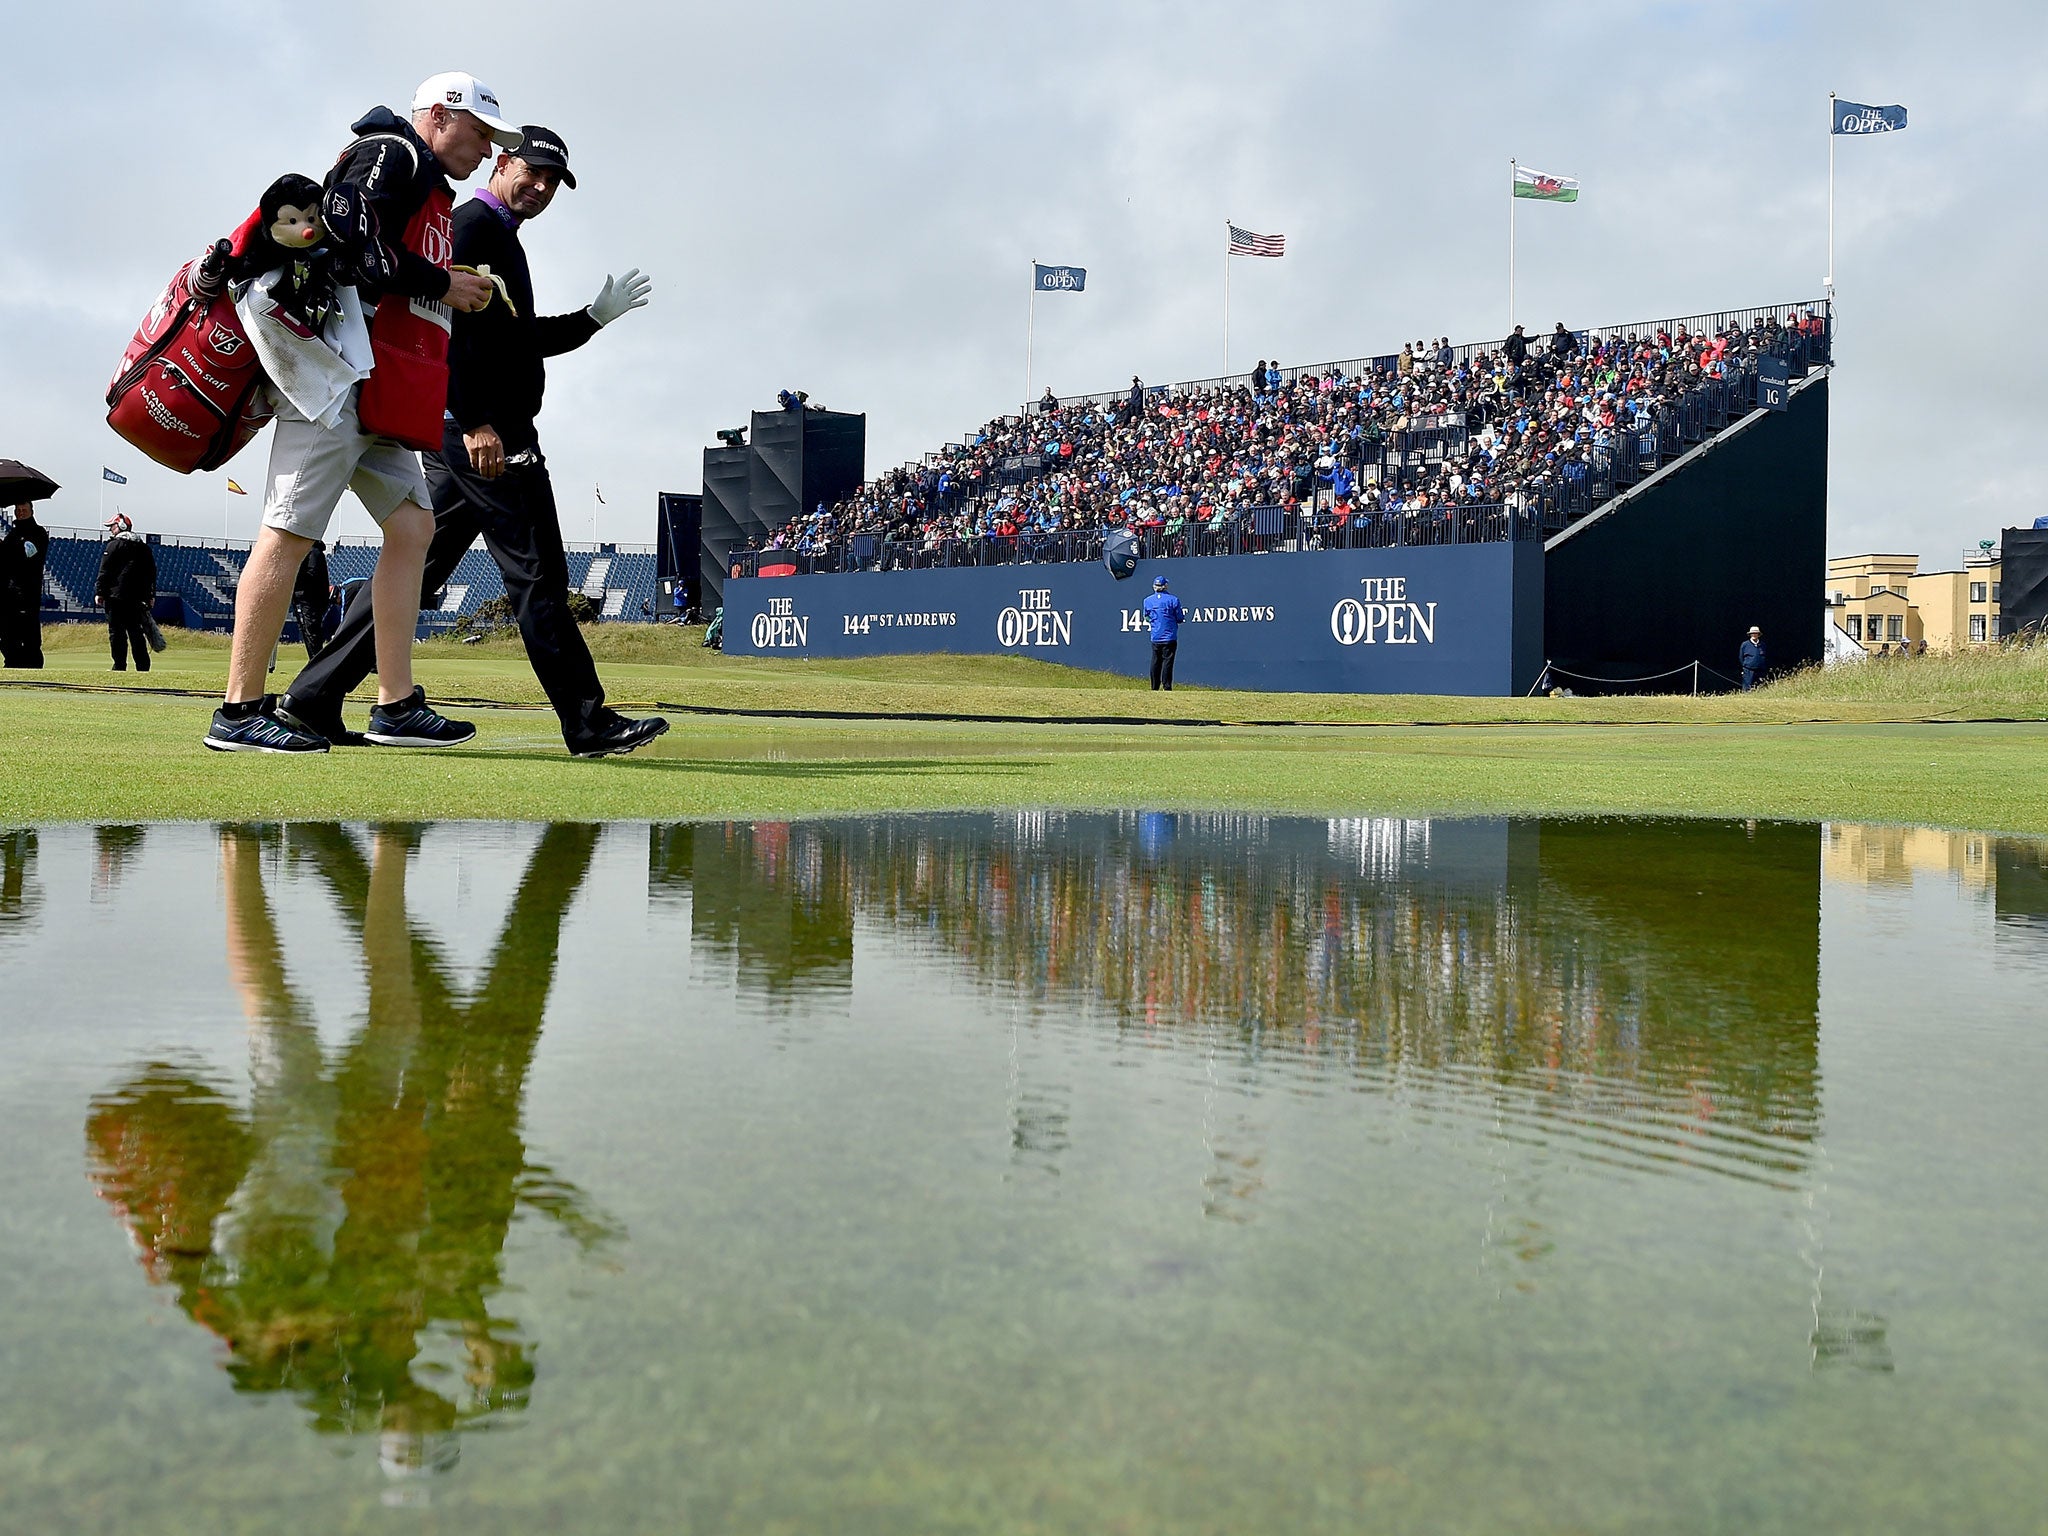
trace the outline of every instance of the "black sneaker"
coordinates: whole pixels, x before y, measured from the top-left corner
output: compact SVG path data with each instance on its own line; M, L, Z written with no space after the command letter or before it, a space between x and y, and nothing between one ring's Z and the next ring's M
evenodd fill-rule
M372 708L364 738L373 745L405 747L443 747L463 744L475 738L475 727L470 723L447 719L427 704L422 687L416 686L407 699L391 704L378 704Z
M286 753L324 753L330 749L326 737L291 726L275 716L275 698L267 695L256 712L231 718L225 709L217 709L203 743L212 750Z
M570 749L573 757L594 758L629 753L668 732L669 722L662 716L636 720L613 714L593 735Z
M361 746L367 744L364 735L347 730L340 709L326 707L319 701L296 698L288 693L278 701L275 713L280 720L298 730L322 736L335 746Z

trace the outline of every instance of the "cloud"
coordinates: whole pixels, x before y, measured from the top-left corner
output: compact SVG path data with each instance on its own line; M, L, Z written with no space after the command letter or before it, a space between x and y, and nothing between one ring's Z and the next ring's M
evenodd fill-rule
M1290 237L1283 262L1236 262L1230 275L1232 361L1348 359L1424 335L1483 340L1506 327L1509 158L1582 179L1580 204L1516 210L1518 317L1535 324L1619 322L1815 296L1826 266L1827 91L1912 109L1905 135L1842 146L1836 169L1842 364L1834 396L1830 549L1947 549L2043 511L2031 456L2043 383L2033 154L2048 107L2048 26L2038 5L1994 2L1960 13L1896 4L1181 5L539 6L511 1L459 26L376 0L350 12L144 3L40 8L9 23L19 69L8 104L39 149L0 165L0 199L13 213L0 244L0 451L36 462L69 485L52 518L89 524L101 462L131 473L123 504L150 528L208 534L224 526L219 476L180 478L150 466L104 428L101 393L128 333L175 266L238 221L273 176L330 162L355 115L449 66L477 71L520 121L543 121L566 137L582 184L526 232L542 310L578 308L611 270L651 270L656 302L552 365L543 428L572 536L588 534L589 484L604 484L603 537L645 542L658 490L696 488L702 447L786 386L869 416L870 470L916 456L1023 402L1029 260L1088 265L1088 293L1036 305L1032 383L1069 393L1212 374L1222 366L1225 217ZM234 468L260 479L261 441ZM337 531L370 531L348 502ZM254 499L232 509L248 536Z

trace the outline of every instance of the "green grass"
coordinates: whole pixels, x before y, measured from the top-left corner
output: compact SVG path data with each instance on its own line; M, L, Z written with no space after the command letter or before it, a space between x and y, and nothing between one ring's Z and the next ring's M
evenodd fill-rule
M2048 650L1975 653L1804 673L1746 696L1520 700L1240 693L1191 687L1160 696L1128 680L1020 660L929 656L842 662L726 659L676 627L602 626L589 632L614 702L624 708L670 707L676 730L634 758L591 763L568 760L515 640L421 646L417 669L431 696L514 707L464 706L480 727L473 747L430 754L351 750L309 760L207 753L197 744L226 667L224 640L179 634L150 675L110 673L98 628L51 629L43 674L0 673L0 821L335 818L679 819L1019 806L1221 808L1328 813L1667 814L1844 819L2048 834L2048 778L2038 770L2048 722ZM989 715L1007 724L904 720L919 713ZM1203 726L1199 720L1302 722ZM1083 724L1084 717L1153 723Z

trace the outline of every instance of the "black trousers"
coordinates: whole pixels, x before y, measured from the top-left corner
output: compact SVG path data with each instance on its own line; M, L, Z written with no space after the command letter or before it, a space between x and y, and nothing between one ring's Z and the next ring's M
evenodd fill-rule
M113 666L117 670L127 670L127 652L132 651L136 671L150 671L151 656L143 621L148 606L139 600L119 600L109 598L105 604Z
M437 526L425 563L421 601L441 588L480 532L500 572L533 670L558 715L565 740L572 749L591 739L608 715L593 659L568 609L568 571L556 506L544 460L508 468L494 481L474 475L459 430L448 429L441 453L422 456ZM295 701L318 713L338 713L345 695L376 669L372 594L366 589L349 602L342 623L320 653L285 690Z
M39 607L28 607L0 595L0 660L7 667L40 669L44 664Z
M1153 690L1172 691L1174 662L1177 649L1177 640L1152 643L1151 684Z

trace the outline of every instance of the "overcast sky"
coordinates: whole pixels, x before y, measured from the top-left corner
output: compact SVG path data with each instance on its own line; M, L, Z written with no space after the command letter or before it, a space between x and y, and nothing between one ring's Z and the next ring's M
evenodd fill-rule
M16 150L0 161L0 447L62 481L51 523L96 524L102 464L130 476L114 497L145 529L252 536L259 496L228 502L221 473L181 477L154 466L104 426L103 389L129 335L175 266L236 224L280 172L321 173L370 105L404 106L424 75L469 68L497 91L510 118L557 129L581 181L525 232L542 312L580 308L607 273L637 264L655 275L655 301L552 366L542 428L569 537L651 542L656 491L698 489L701 449L787 386L868 417L870 473L933 448L1023 400L1030 260L1087 266L1087 293L1037 303L1035 383L1074 393L1221 371L1225 220L1288 237L1286 258L1231 263L1231 363L1306 363L1388 350L1415 336L1496 339L1506 327L1509 158L1583 182L1576 206L1520 205L1517 316L1536 331L1817 297L1827 265L1827 93L1910 109L1905 133L1839 143L1830 552L1912 551L1931 569L2047 510L2041 169L2048 121L2048 6L2034 0L1950 4L1598 3L1512 5L911 3L272 6L77 2L10 8L7 109ZM260 495L267 435L227 470ZM372 531L351 497L334 531Z

